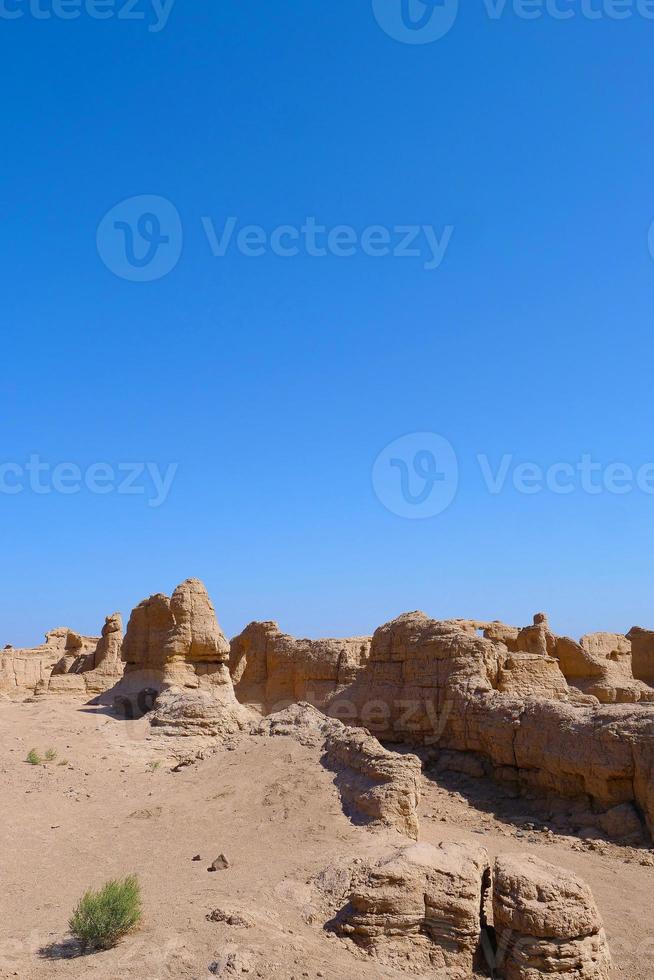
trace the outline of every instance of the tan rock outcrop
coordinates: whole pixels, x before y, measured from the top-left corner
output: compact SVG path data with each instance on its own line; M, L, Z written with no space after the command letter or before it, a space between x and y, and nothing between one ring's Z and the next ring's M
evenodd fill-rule
M399 849L375 863L365 863L354 876L349 903L332 924L336 930L373 954L382 963L400 963L437 980L470 980L481 959L480 939L482 926L481 917L485 894L490 884L490 872L487 852L481 847L449 842L437 846L421 843Z
M595 637L584 646L552 632L544 614L536 615L534 625L523 630L466 620L436 621L419 612L405 614L375 631L366 659L355 661L350 684L333 672L328 689L313 693L316 701L329 715L371 731L379 739L475 755L477 767L484 770L484 759L494 777L526 789L574 798L599 812L634 802L654 829L654 706L600 704L597 698L566 682L565 671L588 674L593 664L600 679L612 668L623 669L618 660L608 658L598 665L599 651L615 644ZM275 624L254 624L232 643L232 668L238 692L247 692L265 708L272 698L297 698L297 662L308 663L306 655L298 662L295 641L279 632ZM512 650L501 640L479 635L480 631L508 637ZM311 702L310 689L300 680L305 697ZM618 643L618 659L627 656Z
M520 630L515 642L515 650L551 657L555 656L556 638L550 629L548 617L545 613L536 613L533 618L533 624Z
M607 980L612 966L603 924L589 887L573 873L526 854L510 854L497 858L492 876L487 853L483 847L448 841L439 845L419 844L395 849L377 861L356 862L347 869L331 868L315 879L319 888L324 877L329 894L337 901L345 886L349 899L327 926L351 939L385 965L395 965L440 980L468 980L491 969L492 975L508 980L541 980L544 976L559 980Z
M217 621L215 610L203 583L197 579L188 579L175 589L170 600L170 611L173 621L172 628L166 637L163 653L165 663L164 678L165 686L198 687L201 678L218 685L231 684L228 669L230 646Z
M87 645L86 650L83 638L78 633L68 630L65 637L64 644L64 653L53 669L52 675L65 674L76 671L82 664L86 656L90 655L91 651Z
M0 652L0 689L12 695L33 694L38 688L47 690L48 681L53 672L64 673L70 666L83 661L84 657L93 652L98 642L98 638L82 636L66 627L59 627L48 632L43 645L33 648L16 648L9 646Z
M36 687L35 694L40 695L53 694L78 696L82 697L86 695L86 686L82 674L75 671L67 673L53 673L47 681L39 682Z
M101 637L93 655L88 658L82 670L82 676L87 693L100 694L108 690L122 678L124 666L121 657L123 638L123 625L120 613L115 613L106 618Z
M139 687L151 687L158 691L173 687L198 688L202 680L219 685L229 683L229 644L218 624L213 605L203 583L197 579L188 579L176 588L171 598L161 594L156 594L143 601L132 611L122 648L122 658L125 663L124 688Z
M654 688L654 631L634 626L627 635L627 639L631 642L632 662L633 677Z
M513 653L507 657L498 673L497 690L520 697L539 696L557 699L569 699L570 691L565 677L561 671L558 660L545 654L527 653Z
M483 631L483 636L488 639L502 642L507 648L511 652L515 651L517 640L521 630L517 627L511 626L504 624L499 621L495 621L485 625Z
M390 827L411 838L417 839L419 831L417 812L420 798L421 762L415 755L388 751L368 732L362 729L350 729L337 720L325 716L311 705L303 703L293 705L258 722L252 731L259 735L282 735L295 737L301 742L318 746L323 753L322 762L333 773L346 812L354 822L364 823L372 827Z
M537 613L532 625L519 630L496 623L488 625L484 631L484 637L502 642L510 652L528 654L542 658L546 657L557 660L562 673L569 685L582 693L596 698L602 703L635 703L641 701L654 701L654 690L632 674L631 645L628 638L620 634L602 633L587 634L578 642L568 637L554 634L544 613Z
M37 684L41 681L48 678L59 657L56 651L46 651L42 648L26 649L6 648L0 654L0 690L12 695L27 694L33 694Z
M354 706L356 718L379 738L476 754L489 760L495 777L524 787L594 802L596 808L604 811L622 803L635 802L648 819L651 832L654 828L654 792L649 782L654 766L654 707L635 705L599 705L594 698L581 705L579 693L558 691L555 699L535 693L517 696L502 690L507 664L513 656L502 643L473 635L450 623L439 623L420 613L408 613L378 629L373 638L369 663L343 695L347 708ZM545 654L533 654L541 665ZM336 701L329 711L339 710Z
M37 685L36 694L66 694L82 696L89 694L100 694L108 690L122 677L123 665L121 660L122 630L122 619L118 612L106 618L100 639L94 640L95 646L90 650L86 641L90 639L69 633L65 653L55 666L49 678L43 680Z
M237 702L230 684L192 690L173 688L162 691L156 699L150 721L157 733L170 736L185 737L200 735L223 738L248 729L252 719L251 713Z
M421 763L417 756L391 752L384 748L375 737L364 730L346 728L339 722L332 723L339 726L328 734L325 743L325 763L337 773L336 782L347 812L357 814L367 823L393 827L408 837L418 840L419 826L417 813L420 797Z
M591 892L587 885L571 871L549 864L534 856L515 854L499 857L495 863L493 882L493 913L499 965L505 980L539 980L543 977L551 977L561 980L573 976L579 980L608 980L611 967L611 960L601 919Z
M636 703L640 701L654 701L654 690L633 676L631 646L627 638L618 634L596 633L584 635L579 643L567 637L555 637L555 649L554 653L569 684L587 694L594 696L602 703Z
M127 713L148 710L157 695L151 722L158 732L169 735L224 735L240 730L250 722L252 714L236 700L228 667L229 645L217 621L214 608L204 585L199 579L188 579L176 588L171 598L159 593L141 602L132 612L122 646L122 658L125 663L124 677L113 690L114 702Z
M332 699L354 680L359 670L365 666L370 650L371 637L358 637L343 639L296 639L282 632L275 622L253 622L240 634L231 641L230 668L237 697L243 703L260 705L267 712L280 710L292 702L307 701L321 709L326 709Z
M583 649L587 651L594 657L603 659L620 660L630 664L632 651L630 640L623 634L604 632L596 632L583 635L579 642Z
M155 594L144 600L135 607L130 616L122 646L121 657L125 665L123 678L120 687L122 692L137 691L154 686L158 691L163 685L163 676L165 665L165 655L164 650L167 638L175 624L170 608L170 599L162 594Z
M514 636L515 628L492 623L484 632L485 637L503 642L511 652L528 654L556 659L562 673L569 684L582 693L596 698L602 703L634 703L643 700L654 700L654 691L633 676L631 665L631 646L627 638L619 634L599 633L585 635L579 643L569 637L554 635L545 613L537 613L533 624L520 630Z

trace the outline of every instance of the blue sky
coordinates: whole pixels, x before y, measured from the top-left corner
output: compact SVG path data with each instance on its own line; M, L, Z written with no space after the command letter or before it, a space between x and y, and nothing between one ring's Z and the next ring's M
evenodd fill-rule
M608 0L594 0L595 20L572 0L573 18L527 20L510 4L493 20L483 0L462 4L451 31L427 44L403 44L381 27L398 23L398 0L367 1L174 4L161 31L149 0L132 8L143 20L119 18L122 0L100 21L82 6L76 19L37 16L52 0L4 0L0 17L2 68L3 405L0 462L0 643L32 644L56 624L96 633L106 615L194 575L205 579L228 635L254 619L275 618L290 633L315 636L366 633L406 609L523 623L543 607L558 631L574 634L654 623L652 490L588 493L574 477L570 493L516 489L515 465L576 465L586 453L605 471L617 461L636 473L654 458L651 369L654 263L647 242L654 215L651 62L654 25L633 7L630 19L613 20ZM389 444L408 435L406 466L416 498L422 488L412 433L435 433L451 444L458 471L455 494L443 512L417 520L397 513L402 455L387 454L386 491L380 489L374 462ZM166 207L144 231L167 238L171 269L151 281L134 281L111 268L139 206L120 203L145 196L169 202L180 223L169 228ZM89 492L84 476L100 462L123 474L128 463L175 469L171 488L159 507L142 474L142 493ZM263 255L251 256L233 240L223 256L213 254L205 228L221 231L228 217L263 230ZM309 255L301 230L307 219L356 237L353 255ZM430 268L426 237L416 237L419 256L398 255L398 227L451 234L438 268ZM57 464L72 464L83 476L78 493L60 493L49 481ZM269 237L282 225L297 231L297 255L275 255ZM479 455L493 471L509 456L507 481L496 494L485 484ZM387 237L390 255L367 254L360 243L374 225ZM35 492L23 468L35 455L44 466L44 492ZM438 15L413 0L412 14ZM434 489L454 488L451 472Z

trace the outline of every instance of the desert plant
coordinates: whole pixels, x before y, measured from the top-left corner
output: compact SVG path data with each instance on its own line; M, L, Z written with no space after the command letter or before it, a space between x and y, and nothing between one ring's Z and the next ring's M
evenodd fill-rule
M68 766L69 764L69 760L65 758L58 762L58 766L62 767L64 766Z
M131 875L122 880L111 880L97 891L87 890L74 910L69 922L69 928L72 934L81 941L86 949L106 949L112 947L123 937L132 931L139 925L142 914L140 888L137 876Z
M26 762L32 765L40 765L43 761L37 750L33 748L28 753L26 757Z
M56 760L58 754L56 750L50 747L45 753L45 760L48 762L52 762Z

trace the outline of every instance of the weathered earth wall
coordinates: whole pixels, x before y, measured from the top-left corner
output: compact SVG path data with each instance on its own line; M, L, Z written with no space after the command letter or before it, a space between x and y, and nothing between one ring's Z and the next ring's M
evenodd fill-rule
M261 706L265 712L280 710L288 704L306 701L321 709L325 708L335 696L344 691L354 680L369 658L371 637L359 637L344 639L296 639L282 632L275 622L254 622L231 641L230 670L239 702Z
M654 704L640 698L654 697L654 691L631 677L628 641L616 635L593 634L581 643L552 634L542 613L525 629L458 620L438 622L418 612L404 615L376 630L370 644L359 641L298 641L280 632L275 623L252 624L232 642L230 662L238 698L259 703L265 712L273 702L304 699L347 724L366 727L381 740L479 754L493 777L523 787L570 797L586 797L589 806L605 811L624 803L635 803L654 831ZM608 703L589 693L585 682L598 684ZM619 703L621 690L629 703Z
M0 652L0 690L15 695L34 694L38 684L47 684L52 673L58 670L62 673L94 652L98 643L98 637L83 636L66 627L59 627L48 632L42 645L34 648L16 648L9 646Z
M544 697L539 681L527 691L522 668L517 670L519 681L515 694L505 675L517 672L514 663L521 654L509 653L503 643L476 636L454 624L433 621L421 613L409 613L378 629L373 637L369 664L342 697L331 704L329 711L341 717L348 712L382 739L477 753L489 761L494 777L566 796L585 795L603 809L634 800L654 832L654 705L648 703L628 705L600 705L597 700L570 688L550 689ZM530 663L528 673L540 676ZM546 660L548 675L554 671ZM527 657L548 656L531 653Z

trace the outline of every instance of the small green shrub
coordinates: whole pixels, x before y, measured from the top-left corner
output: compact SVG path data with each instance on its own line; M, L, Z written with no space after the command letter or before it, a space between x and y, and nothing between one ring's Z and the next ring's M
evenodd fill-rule
M52 762L56 760L58 754L56 750L50 747L45 753L45 760L48 762Z
M28 753L26 757L26 762L32 765L41 765L43 761L41 757L38 753L36 749L31 749Z
M69 760L67 759L63 759L58 762L58 766L62 767L63 766L68 766L69 764Z
M69 928L72 934L82 942L87 949L106 949L112 947L123 937L132 931L139 925L142 914L140 887L136 876L131 875L122 880L111 880L98 891L88 890L77 905L69 921Z

